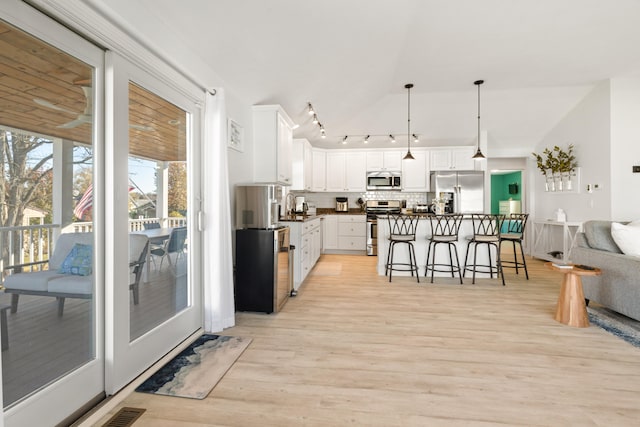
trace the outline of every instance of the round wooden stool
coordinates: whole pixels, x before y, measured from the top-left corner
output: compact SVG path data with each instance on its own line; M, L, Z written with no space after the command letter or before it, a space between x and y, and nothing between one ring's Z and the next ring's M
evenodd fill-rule
M544 264L550 269L564 273L564 275L556 309L555 320L564 324L575 327L589 327L589 322L582 285L581 276L596 276L601 274L601 270L597 268L589 269L584 269L574 265L567 267L561 267L554 265L551 261Z

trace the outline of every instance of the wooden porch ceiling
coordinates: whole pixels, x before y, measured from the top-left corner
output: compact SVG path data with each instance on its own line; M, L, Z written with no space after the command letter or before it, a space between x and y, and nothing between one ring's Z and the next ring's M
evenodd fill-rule
M91 94L92 68L81 61L11 26L0 20L0 125L91 145L92 98ZM131 156L160 161L186 161L186 114L183 110L132 82L129 86L129 151Z

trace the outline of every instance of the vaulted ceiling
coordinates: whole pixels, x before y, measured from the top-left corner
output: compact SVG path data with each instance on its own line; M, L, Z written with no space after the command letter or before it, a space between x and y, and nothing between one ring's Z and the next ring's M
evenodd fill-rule
M307 138L316 146L337 147L345 135L407 134L407 83L414 83L411 95L411 132L420 135L420 145L474 144L477 132L477 90L472 82L482 78L482 129L489 132L489 154L497 156L526 155L596 84L613 77L640 77L640 3L636 0L446 0L325 0L321 1L279 0L194 0L179 2L172 0L111 0L107 3L97 0L84 0L109 14L112 21L137 37L144 44L184 67L192 57L208 65L238 97L249 104L279 103L300 126L294 135ZM321 139L319 130L306 114L307 101L313 104L329 138ZM368 146L389 146L386 137ZM353 137L349 146L362 143Z

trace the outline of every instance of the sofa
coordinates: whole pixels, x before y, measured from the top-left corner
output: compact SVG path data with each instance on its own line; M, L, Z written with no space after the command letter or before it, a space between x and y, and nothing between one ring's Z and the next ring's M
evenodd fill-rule
M63 316L65 298L92 299L94 285L92 269L93 265L92 255L93 233L63 233L57 239L53 248L53 252L48 260L9 266L4 269L4 292L12 295L11 304L11 313L17 312L20 295L29 295L55 297L58 302L58 315ZM134 304L139 304L139 285L148 249L148 238L140 234L130 234L129 255L129 268L130 272L129 289L133 292ZM80 252L84 249L85 253Z
M575 264L581 264L600 268L603 273L599 276L583 276L582 281L585 298L587 302L594 301L621 314L640 321L640 257L625 255L616 243L611 234L611 225L613 221L588 221L583 224L582 232L577 233L571 253L571 261Z

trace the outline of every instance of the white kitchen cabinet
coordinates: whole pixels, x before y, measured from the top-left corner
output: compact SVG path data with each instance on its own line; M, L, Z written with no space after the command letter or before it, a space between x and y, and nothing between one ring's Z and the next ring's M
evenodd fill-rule
M311 155L312 159L312 179L311 190L320 192L321 191L327 191L326 182L326 151L317 149L312 149Z
M291 190L312 191L313 173L312 146L307 139L294 139L292 147L292 179Z
M402 160L402 191L429 191L429 170L427 152L425 151L411 151L414 158L413 160Z
M344 152L334 152L330 151L326 153L326 191L331 192L341 192L345 191L345 156Z
M293 122L280 105L258 105L252 107L253 111L254 159L254 181L260 183L266 182L292 185L292 132Z
M338 249L338 215L325 215L324 219L323 230L323 250L331 250Z
M347 152L345 155L345 191L355 192L358 191L366 191L366 154L363 152Z
M364 152L358 151L344 152L346 151L332 152L330 151L326 153L326 191L331 192L345 192L366 191L366 156Z
M338 219L338 250L353 250L362 251L366 250L366 215L337 215Z
M473 157L475 153L475 147L469 146L463 147L439 148L430 150L430 171L453 170L475 170L476 166Z
M296 247L294 254L294 289L297 290L304 281L311 270L315 265L320 255L321 235L321 219L317 218L304 222L288 222L290 229L290 243Z
M402 167L402 161L403 153L400 151L370 151L366 153L366 171L400 171Z

